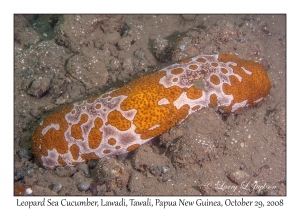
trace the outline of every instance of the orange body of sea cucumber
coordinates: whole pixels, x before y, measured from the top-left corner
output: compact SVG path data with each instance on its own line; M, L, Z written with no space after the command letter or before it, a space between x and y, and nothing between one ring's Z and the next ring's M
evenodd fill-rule
M90 159L100 158L109 155L119 155L134 150L140 145L163 133L176 124L181 122L190 114L202 108L218 106L224 112L231 113L246 107L254 106L260 102L269 94L271 83L266 71L261 64L253 61L244 60L232 55L208 55L198 56L176 63L157 72L140 78L120 88L90 99L72 104L44 118L33 134L33 152L38 161L46 168L52 169L61 165L75 165Z

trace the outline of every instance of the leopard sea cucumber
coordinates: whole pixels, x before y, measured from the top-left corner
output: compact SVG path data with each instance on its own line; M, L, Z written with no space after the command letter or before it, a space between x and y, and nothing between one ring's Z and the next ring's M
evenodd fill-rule
M159 71L133 81L118 89L106 93L65 107L44 118L34 132L32 137L33 143L33 152L37 160L47 169L52 169L58 166L73 165L92 159L98 159L106 156L119 155L136 149L139 145L143 144L166 131L176 124L181 122L194 112L205 107L217 107L225 113L235 112L243 108L257 105L269 94L271 83L267 73L263 66L257 62L241 59L231 54L223 54L219 55L201 55L178 62Z

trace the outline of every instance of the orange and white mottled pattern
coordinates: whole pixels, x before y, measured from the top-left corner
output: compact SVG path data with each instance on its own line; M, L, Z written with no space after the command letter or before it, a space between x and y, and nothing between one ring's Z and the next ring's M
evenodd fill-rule
M270 90L271 84L266 71L259 63L240 59L234 55L211 55L199 56L176 63L150 75L144 76L118 89L90 99L70 105L44 118L33 134L33 152L40 163L46 168L52 169L61 165L75 165L90 159L95 159L110 155L119 155L134 150L140 145L165 132L177 123L181 122L194 112L202 108L218 106L221 111L229 113L237 111L244 107L254 106L267 96Z

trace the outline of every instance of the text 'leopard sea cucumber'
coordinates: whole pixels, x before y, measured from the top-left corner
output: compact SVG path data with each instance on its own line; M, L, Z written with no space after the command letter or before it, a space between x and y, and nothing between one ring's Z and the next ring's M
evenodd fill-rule
M52 169L58 166L73 165L92 159L97 159L107 156L119 155L131 151L186 119L189 115L198 110L207 107L217 107L225 113L231 113L246 107L255 106L269 94L271 83L267 73L263 66L257 62L241 59L233 55L222 54L220 55L201 55L176 63L150 75L144 76L120 88L106 93L65 107L45 117L33 133L33 152L37 160L47 169Z

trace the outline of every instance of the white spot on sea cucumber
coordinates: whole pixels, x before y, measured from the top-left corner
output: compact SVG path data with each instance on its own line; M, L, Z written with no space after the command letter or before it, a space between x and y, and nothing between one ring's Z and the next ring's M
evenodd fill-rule
M161 126L159 124L155 124L155 125L148 129L150 130L154 130L156 128Z
M249 71L243 67L241 67L245 72L246 74L251 75L253 74L251 73L253 72Z
M242 77L241 76L237 74L232 74L238 78L239 82L242 82Z
M184 105L189 103L186 102L190 101L187 96L186 93L187 92L183 92L173 103L173 104L178 110Z
M260 102L263 98L262 96L261 98L254 101L254 103L256 103Z
M42 156L41 159L43 163L43 166L48 169L52 169L61 164L58 163L58 158L59 154L56 149L49 150L49 149L47 150L48 156Z
M162 98L162 99L158 101L158 105L165 105L170 104L170 101L166 98Z
M60 128L59 124L53 124L49 125L42 130L42 135L45 135L48 131L49 129L54 128L55 130L59 130Z
M132 121L134 118L137 112L137 110L136 109L132 109L127 111L124 111L120 109L120 110L118 108L118 112L119 110L125 118L128 120Z
M232 108L231 112L235 112L238 108L243 107L247 106L246 105L248 100L244 100L244 101L239 103L235 103L232 107Z

